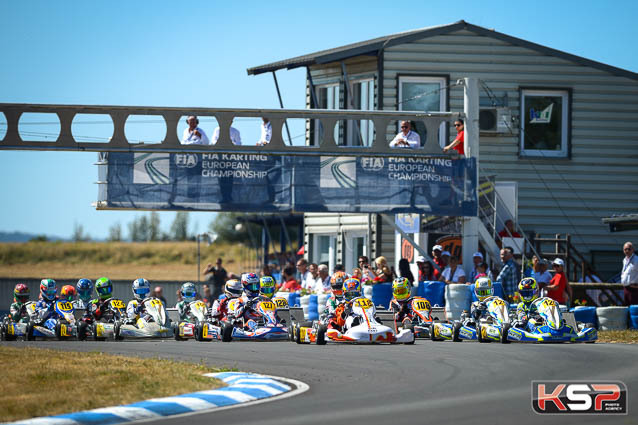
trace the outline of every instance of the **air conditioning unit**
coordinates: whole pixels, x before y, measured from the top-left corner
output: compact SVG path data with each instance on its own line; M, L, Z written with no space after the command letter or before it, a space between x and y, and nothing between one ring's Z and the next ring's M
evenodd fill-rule
M492 133L508 133L515 130L511 120L511 112L509 108L500 107L500 108L491 107L489 108L480 108L479 115L479 128L481 132Z

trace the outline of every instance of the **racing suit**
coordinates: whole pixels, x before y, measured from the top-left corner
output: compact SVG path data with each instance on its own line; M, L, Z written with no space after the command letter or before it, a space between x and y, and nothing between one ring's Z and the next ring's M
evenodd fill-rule
M514 327L518 327L526 330L531 332L535 329L537 321L539 317L537 305L534 301L527 303L523 301L517 305L516 313L517 321L514 325Z
M132 299L128 304L126 310L127 315L129 323L136 323L138 318L143 317L146 311L143 301L140 301L136 299Z
M111 298L102 301L99 297L90 301L86 308L86 311L82 320L92 322L93 320L98 321L109 321L112 319L112 315L110 311L108 311L108 303L111 299Z
M191 323L194 322L190 313L190 302L184 301L182 300L177 303L176 306L179 316L179 321L182 322L187 322Z
M219 321L223 321L227 320L228 308L228 302L235 298L230 298L224 294L214 301L213 305L211 309L211 315L214 320Z
M73 301L73 305L74 309L84 309L88 310L88 307L91 302L91 300L90 299L86 300L82 300L81 298L76 299L78 300Z
M25 323L29 323L29 318L28 314L26 310L26 304L17 301L12 303L10 307L10 312L8 316L10 320L16 323L20 322Z
M476 327L476 322L482 318L487 316L487 303L495 296L491 296L482 301L476 301L471 303L469 316L465 311L461 316L461 321L464 326L469 326Z
M257 326L257 322L261 319L261 315L256 312L252 307L257 304L257 302L263 299L260 295L252 296L244 292L241 298L242 304L236 312L236 319L243 318L244 327L250 329L254 330Z
M397 323L401 323L405 321L412 322L412 317L411 319L412 314L410 306L411 306L412 297L405 300L400 301L393 297L390 303L390 308L394 313L395 319Z
M39 319L40 323L43 323L50 318L56 315L55 310L55 303L59 300L56 296L53 300L49 300L41 299L36 303L35 310Z
M336 311L340 304L345 303L345 298L342 296L339 297L332 293L328 299L327 299L325 307L321 315L321 322L330 328L341 330L343 326L338 324L342 321L336 317Z

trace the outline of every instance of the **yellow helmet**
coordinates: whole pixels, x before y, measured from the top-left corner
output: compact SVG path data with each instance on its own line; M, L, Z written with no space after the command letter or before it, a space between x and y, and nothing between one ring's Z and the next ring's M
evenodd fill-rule
M408 279L404 277L399 277L394 280L392 284L392 289L393 295L397 301L402 301L408 299L410 296L410 285Z
M477 279L474 286L474 291L477 297L481 301L483 301L494 294L494 289L491 280L487 277L482 277Z

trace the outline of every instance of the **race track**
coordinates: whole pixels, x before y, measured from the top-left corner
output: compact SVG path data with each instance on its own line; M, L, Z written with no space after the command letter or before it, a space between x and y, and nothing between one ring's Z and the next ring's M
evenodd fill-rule
M9 345L31 344L41 347L83 351L98 351L135 356L156 356L237 368L242 371L256 372L298 379L310 385L310 390L299 396L249 407L156 421L155 423L194 425L214 423L219 424L289 425L302 424L351 424L358 423L386 425L409 424L467 424L488 423L530 424L577 423L637 423L638 381L638 345L604 344L542 345L490 344L419 341L413 346L354 346L340 345L314 346L289 343L256 343L244 342L216 343L178 342L167 340L159 342L70 342L2 343ZM629 399L629 416L538 416L531 409L531 380L621 380L627 384Z

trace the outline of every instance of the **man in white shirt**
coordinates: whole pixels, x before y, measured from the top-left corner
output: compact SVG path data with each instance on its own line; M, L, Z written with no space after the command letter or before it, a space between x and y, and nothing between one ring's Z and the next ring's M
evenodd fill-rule
M270 142L272 135L272 126L268 118L264 117L261 118L263 122L261 126L261 135L259 141L255 144L258 146L262 146L267 144Z
M189 127L184 130L182 139L180 143L187 145L192 144L205 145L209 145L210 141L205 133L202 129L198 127L199 121L197 117L198 116L190 115L186 121Z
M623 247L623 251L625 255L623 262L623 266L621 274L621 283L624 288L624 300L626 306L638 304L638 257L635 252L632 242L626 242Z
M299 275L299 281L302 288L311 292L314 288L314 280L308 268L308 264L306 259L302 258L297 261L296 265Z
M239 130L231 126L230 129L230 136L231 140L234 145L241 145L241 139ZM214 145L216 144L219 138L219 136L220 130L218 126L214 131L212 143Z
M458 266L459 261L456 256L450 256L449 264L442 273L442 277L446 284L459 283L466 283L466 276L463 268Z
M318 277L316 281L315 288L314 292L318 294L323 293L331 293L330 277L329 273L328 266L324 264L320 264L318 267Z
M419 134L411 130L411 125L409 121L401 121L401 130L390 143L390 147L395 148L407 148L416 149L420 147L420 138Z

